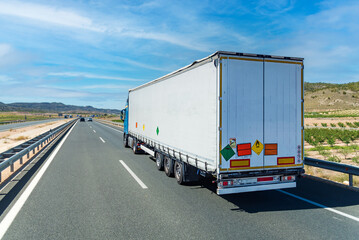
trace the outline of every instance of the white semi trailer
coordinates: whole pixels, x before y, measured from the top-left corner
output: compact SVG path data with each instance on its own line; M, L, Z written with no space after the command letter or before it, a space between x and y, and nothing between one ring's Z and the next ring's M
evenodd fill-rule
M197 180L199 176L211 176L217 179L217 195L296 187L296 180L304 172L303 165L303 106L304 102L303 75L303 58L288 57L220 51L167 75L130 90L125 114L124 145L131 147L135 153L142 150L155 157L157 168L164 171L169 176L174 176L179 184Z

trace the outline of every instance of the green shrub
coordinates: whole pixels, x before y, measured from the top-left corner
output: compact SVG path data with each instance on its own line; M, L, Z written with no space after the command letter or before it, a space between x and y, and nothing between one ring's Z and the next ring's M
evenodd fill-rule
M317 126L318 126L318 123L315 123L312 125Z
M332 123L331 124L330 123L331 127L336 127L336 124Z
M339 122L338 121L338 126L344 128L345 126L343 123Z
M336 162L340 163L341 161L339 157L333 155L329 157L328 159L329 160L327 161Z
M350 122L346 122L346 125L350 127L351 128L355 128L355 125Z
M327 142L332 148L334 146L335 142L335 138L333 136L329 135L328 137L327 135Z
M324 158L325 161L329 156L330 158L330 152L327 150L322 150L318 152L320 153L319 154L323 156Z
M322 127L327 127L327 123L321 123Z
M337 151L343 155L346 160L347 158L347 156L351 153L352 153L353 150L348 148L342 148L344 149L339 149L341 150Z

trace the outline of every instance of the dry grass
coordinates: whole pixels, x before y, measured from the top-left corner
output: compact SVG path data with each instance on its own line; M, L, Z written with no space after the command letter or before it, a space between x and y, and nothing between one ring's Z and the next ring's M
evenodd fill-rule
M14 139L16 141L26 140L30 138L25 136L24 136L20 136Z
M9 137L10 135L8 133L7 135L1 136L0 139L5 139Z

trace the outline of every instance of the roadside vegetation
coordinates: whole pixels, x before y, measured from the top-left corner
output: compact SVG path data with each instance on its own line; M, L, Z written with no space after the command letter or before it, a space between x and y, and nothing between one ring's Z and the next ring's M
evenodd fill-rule
M0 124L6 124L7 122L18 121L26 121L43 120L51 118L57 118L58 116L54 114L49 115L45 114L40 114L22 113L23 114L17 113L0 113Z
M346 122L339 122L336 129L332 129L322 123L320 127L308 128L305 129L305 156L324 160L334 162L357 166L359 167L359 122L350 123ZM338 182L348 184L348 174L344 174L314 167L305 166L307 175L308 174L327 179ZM354 176L354 185L359 187L359 177ZM353 128L350 130L345 128L347 127ZM358 130L354 129L358 128Z

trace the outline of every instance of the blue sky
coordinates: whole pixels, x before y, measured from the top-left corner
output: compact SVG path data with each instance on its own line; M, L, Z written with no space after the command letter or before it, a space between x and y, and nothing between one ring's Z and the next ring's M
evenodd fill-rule
M59 102L76 105L91 105L95 107L123 109L129 89L164 75L219 50L301 57L305 57L305 81L339 83L359 81L359 1L262 0L256 1L157 0L149 1L127 0L74 0L70 1L56 0L37 0L15 1L0 0L0 102Z

